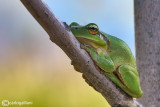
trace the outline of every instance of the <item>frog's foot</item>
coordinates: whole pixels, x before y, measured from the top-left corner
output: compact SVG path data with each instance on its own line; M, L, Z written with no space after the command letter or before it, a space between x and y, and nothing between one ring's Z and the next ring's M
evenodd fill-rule
M80 44L80 48L85 49L85 44Z
M126 88L123 90L125 91L127 87L128 92L127 90L127 93L132 96L137 98L142 96L142 92L143 93L140 87L140 83L139 76L137 70L129 65L125 64L123 65L122 65L119 67L118 68L115 73L116 73L116 74L121 82Z
M124 91L129 95L133 97L135 97L135 95L131 93L128 89L119 79L114 73L110 73L106 72L105 75L114 83Z
M88 45L84 44L80 44L80 46L83 50L84 49L90 53L92 51L94 51L94 48Z

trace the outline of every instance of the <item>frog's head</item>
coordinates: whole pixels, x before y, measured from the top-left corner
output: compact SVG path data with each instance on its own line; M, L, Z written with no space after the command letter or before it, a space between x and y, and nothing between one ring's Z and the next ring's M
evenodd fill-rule
M106 44L105 40L103 40L103 37L99 30L98 26L94 23L90 23L85 26L82 26L75 22L74 22L70 24L71 30L74 36L78 39L80 43L89 44L87 45L92 45L105 46Z

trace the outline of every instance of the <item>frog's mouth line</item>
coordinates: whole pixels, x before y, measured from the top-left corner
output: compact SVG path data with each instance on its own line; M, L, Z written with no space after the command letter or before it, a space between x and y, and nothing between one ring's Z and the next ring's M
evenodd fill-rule
M80 41L82 43L96 43L98 41L94 40L91 40L87 38L76 37L78 41Z
M84 38L80 37L76 37L78 41L80 41L81 43L94 44L98 42L95 40L91 40L87 38L83 37ZM100 32L98 32L99 37L103 40L105 41L108 46L108 50L110 47L110 43L109 39Z

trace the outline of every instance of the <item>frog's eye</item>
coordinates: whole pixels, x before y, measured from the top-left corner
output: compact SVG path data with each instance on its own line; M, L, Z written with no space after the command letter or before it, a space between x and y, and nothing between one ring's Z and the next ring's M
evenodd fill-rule
M95 25L91 25L88 27L89 33L93 34L97 34L98 32L98 26Z

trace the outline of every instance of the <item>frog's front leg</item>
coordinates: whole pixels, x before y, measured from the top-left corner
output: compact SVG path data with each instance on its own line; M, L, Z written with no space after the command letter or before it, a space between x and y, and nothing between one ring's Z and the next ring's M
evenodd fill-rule
M87 51L88 51L90 55L96 64L103 70L107 72L113 72L115 69L114 64L110 57L106 54L105 54L102 52L96 52L94 48L90 46L84 45L83 48Z

